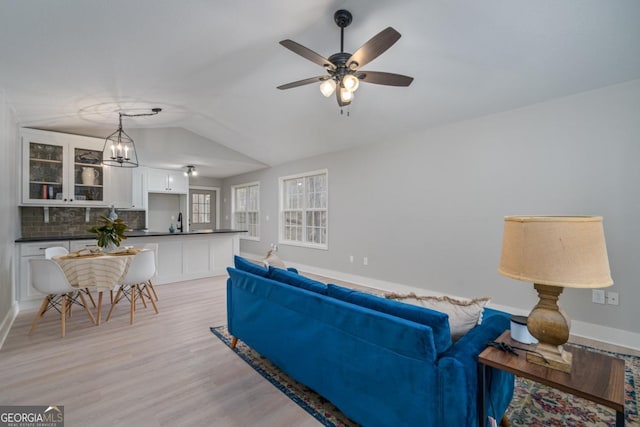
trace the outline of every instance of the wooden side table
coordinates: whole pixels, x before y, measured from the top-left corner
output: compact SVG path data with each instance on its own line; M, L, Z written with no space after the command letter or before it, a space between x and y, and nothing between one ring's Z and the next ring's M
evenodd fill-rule
M489 346L478 356L479 368L479 386L481 391L478 404L479 426L486 427L485 400L485 387L487 367L493 367L534 381L614 409L616 413L616 427L624 427L624 400L625 366L624 360L600 353L572 346L570 350L573 356L573 360L570 374L527 362L525 352L517 349L518 357L493 347ZM517 347L534 349L535 346L530 346L511 340L510 331L506 331L496 340Z

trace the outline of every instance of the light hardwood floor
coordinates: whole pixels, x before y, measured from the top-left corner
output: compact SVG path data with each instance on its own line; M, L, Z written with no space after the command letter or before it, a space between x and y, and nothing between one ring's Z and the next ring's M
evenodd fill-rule
M210 332L209 327L226 324L226 276L158 286L160 314L156 315L151 307L137 310L135 324L130 327L128 305L118 304L110 321L99 326L91 325L87 315L80 309L76 309L67 324L67 336L60 339L59 318L53 313L46 313L32 337L27 335L36 311L30 310L19 314L0 353L0 405L64 405L66 427L109 426L266 426L320 426L317 421L251 368Z
M320 426L318 422L252 369L210 332L209 327L226 324L226 276L158 286L160 314L156 315L151 307L137 310L135 324L130 327L128 304L118 304L110 321L99 326L91 325L86 313L77 308L67 325L67 337L59 338L59 318L52 313L47 313L32 336L27 335L35 314L33 310L20 313L0 353L0 405L64 405L66 427L119 426L226 426L295 427ZM616 347L607 347L612 350L640 354ZM601 347L598 342L586 341L590 345Z

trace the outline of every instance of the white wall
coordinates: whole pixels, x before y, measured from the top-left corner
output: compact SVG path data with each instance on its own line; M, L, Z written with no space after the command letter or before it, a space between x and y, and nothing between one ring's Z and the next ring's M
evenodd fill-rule
M171 224L173 223L174 227L178 227L177 221L179 212L181 211L181 197L186 197L176 194L170 194L150 193L148 199L148 221L147 228L152 231L168 232ZM187 222L186 211L183 215L183 223L186 228Z
M20 229L18 217L18 198L17 194L18 182L18 137L16 121L13 110L3 90L0 88L0 196L0 218L3 218L0 222L0 348L17 311L17 304L13 293L14 285L14 272L17 265L14 258L15 248L14 242L18 235Z
M505 278L497 274L504 216L522 214L603 215L614 286L612 290L620 293L620 306L593 305L590 290L565 290L560 302L574 320L639 334L640 324L636 304L640 299L640 261L640 166L640 80L630 82L473 120L456 123L363 148L320 156L224 180L222 220L229 226L230 185L260 180L262 234L260 242L242 241L241 252L257 254L265 253L270 243L277 242L278 195L277 182L279 176L325 168L329 170L330 194L330 230L328 251L280 245L280 257L291 262L352 275L467 297L489 295L496 304L529 311L537 300L532 285ZM369 266L362 265L363 256L368 256ZM356 263L349 263L349 255L355 255Z

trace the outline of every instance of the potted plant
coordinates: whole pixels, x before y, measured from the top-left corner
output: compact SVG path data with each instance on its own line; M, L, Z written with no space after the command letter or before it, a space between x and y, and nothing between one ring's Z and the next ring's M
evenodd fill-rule
M103 250L108 252L120 246L122 240L127 238L124 233L129 228L122 219L118 218L114 219L104 216L101 217L102 224L91 227L88 231L97 234L97 245L103 249Z

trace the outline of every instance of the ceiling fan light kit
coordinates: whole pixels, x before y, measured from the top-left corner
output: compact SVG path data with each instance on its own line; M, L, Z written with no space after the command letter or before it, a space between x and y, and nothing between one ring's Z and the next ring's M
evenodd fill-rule
M332 55L327 59L313 51L291 40L287 39L280 42L281 45L295 53L325 68L328 74L301 80L278 86L278 89L284 90L313 83L320 82L320 91L325 97L329 97L335 92L339 107L350 105L354 97L354 92L358 89L360 82L394 86L409 86L414 78L403 75L383 72L359 70L360 68L376 58L392 46L402 36L390 26L370 39L352 54L344 52L344 28L350 25L353 19L352 15L349 11L341 9L335 12L334 19L341 32L340 52Z
M323 95L328 98L329 97L333 94L336 89L336 81L332 79L328 79L323 81L320 85L320 90Z

